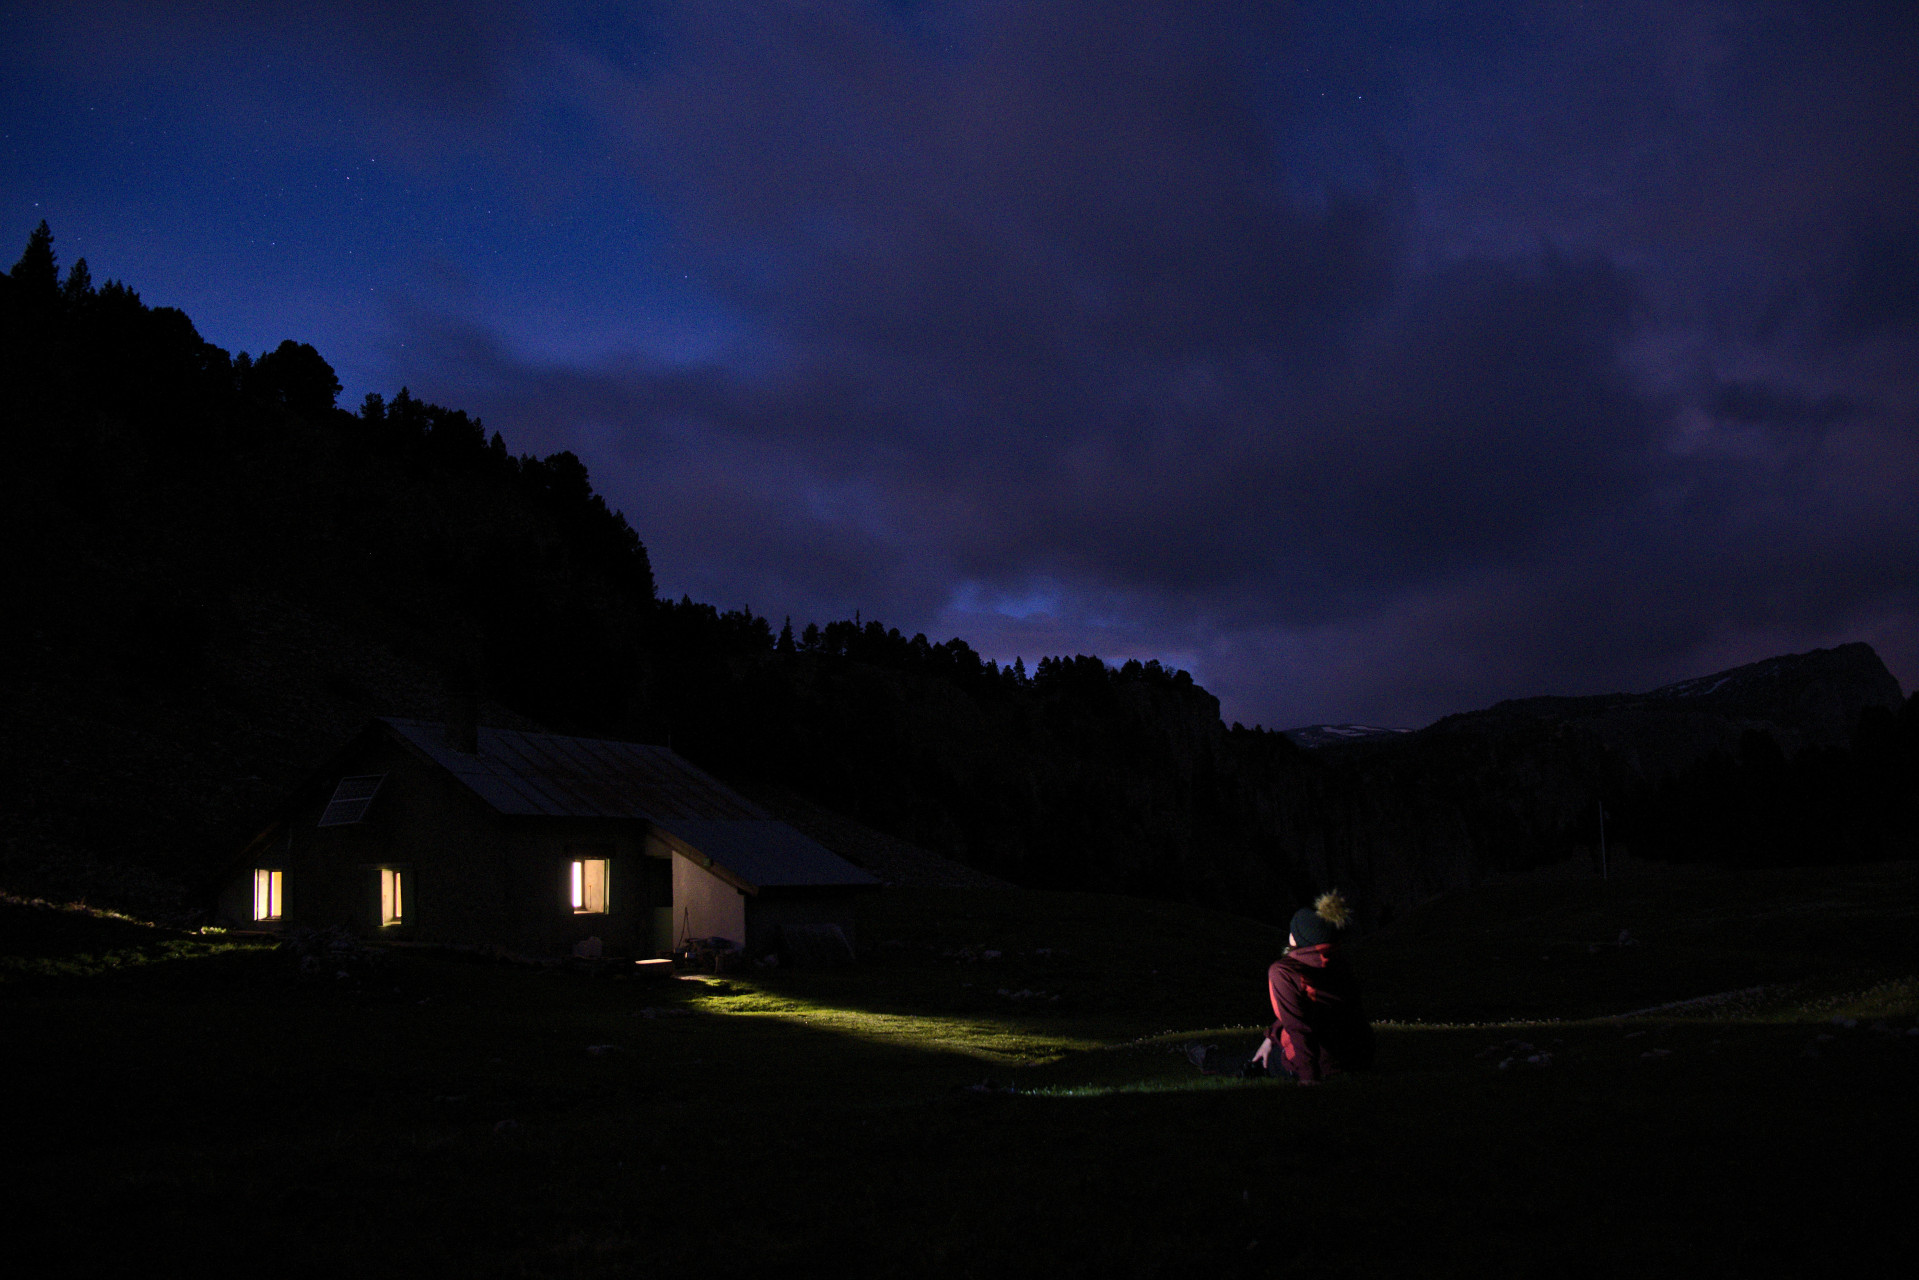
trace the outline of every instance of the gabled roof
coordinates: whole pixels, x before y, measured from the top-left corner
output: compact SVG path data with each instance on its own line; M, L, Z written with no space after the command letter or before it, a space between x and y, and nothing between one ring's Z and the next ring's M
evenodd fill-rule
M480 727L476 753L459 752L446 744L444 727L440 722L381 717L382 722L503 815L528 816L764 821L767 814L666 748L641 744Z
M419 754L455 778L496 813L515 817L604 818L645 821L712 861L750 888L875 885L880 881L788 825L777 820L666 748L632 743L480 727L475 753L459 752L446 744L444 726L438 722L383 717L377 721Z

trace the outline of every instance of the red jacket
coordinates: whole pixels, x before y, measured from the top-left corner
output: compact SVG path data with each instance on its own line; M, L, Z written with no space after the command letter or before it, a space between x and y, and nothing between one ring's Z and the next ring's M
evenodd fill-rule
M1276 1020L1266 1035L1278 1048L1278 1063L1302 1083L1317 1083L1339 1070L1365 1070L1373 1061L1373 1034L1364 1014L1350 970L1339 957L1334 943L1292 948L1269 968L1269 993Z

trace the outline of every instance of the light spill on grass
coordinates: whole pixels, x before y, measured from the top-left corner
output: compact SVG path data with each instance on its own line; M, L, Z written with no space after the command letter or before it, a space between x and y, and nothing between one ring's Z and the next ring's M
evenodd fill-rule
M1833 1016L1882 1019L1919 1017L1919 977L1907 977L1882 983L1841 1000L1829 1009Z
M0 982L23 979L82 978L166 962L202 959L219 954L256 949L254 943L218 942L194 938L170 940L132 947L54 957L0 956Z
M1021 1091L1023 1096L1046 1098L1087 1099L1133 1095L1163 1095L1279 1087L1275 1081L1219 1076L1197 1076L1191 1079L1139 1081L1111 1085L1043 1086Z
M176 1252L232 1272L299 1241L298 1272L553 1276L897 1269L908 1258L923 1275L1762 1275L1829 1255L1840 1223L1850 1271L1893 1275L1910 1258L1909 1193L1861 1170L1902 1167L1919 1133L1910 1081L1919 1039L1868 1024L1919 1004L1919 958L1904 908L1919 895L1916 868L1878 875L1888 914L1814 936L1802 925L1696 926L1690 917L1728 897L1755 910L1836 896L1819 878L1688 878L1680 896L1624 885L1542 885L1440 903L1415 937L1370 939L1355 954L1381 1033L1378 1071L1313 1089L1199 1073L1180 1049L1194 1039L1237 1055L1256 1044L1272 930L1157 905L1070 895L874 895L867 937L912 939L846 971L730 974L649 986L400 952L376 985L308 981L282 956L140 967L107 981L0 983L0 1044L20 1086L8 1095L9 1206L91 1272L130 1271ZM152 944L165 935L74 916L10 919L0 903L0 951L51 959ZM1618 1012L1758 988L1763 994L1627 1020ZM1573 930L1546 908L1596 898L1613 913ZM1065 993L1051 1008L993 1003L1000 984ZM1179 949L1191 938L1220 939L1230 955Z
M1084 1098L1126 1094L1175 1094L1260 1086L1271 1082L1199 1075L1177 1057L1187 1042L1246 1043L1248 1053L1264 1026L1241 1025L1172 1029L1144 1036L1115 1037L1066 1032L1056 1024L1036 1026L1019 1021L929 1013L879 1013L772 990L748 978L692 979L703 990L687 999L687 1006L720 1018L772 1023L826 1033L870 1045L966 1058L1001 1071L1018 1072L1021 1095ZM1581 1041L1617 1035L1624 1027L1678 1023L1757 1026L1816 1021L1840 1014L1864 1018L1912 1016L1919 1003L1919 978L1885 982L1872 989L1808 1000L1804 987L1776 987L1734 993L1742 998L1704 997L1663 1009L1568 1019L1378 1020L1374 1026L1386 1037L1472 1036L1534 1038L1547 1032ZM1394 1051L1400 1061L1422 1062L1432 1056L1428 1050Z
M837 1006L766 990L754 985L729 981L706 983L711 993L692 996L686 1005L711 1015L767 1020L837 1034L868 1043L957 1054L997 1065L1032 1064L1055 1061L1067 1054L1104 1047L1103 1042L1086 1037L1036 1031L1010 1022L932 1014L888 1014Z

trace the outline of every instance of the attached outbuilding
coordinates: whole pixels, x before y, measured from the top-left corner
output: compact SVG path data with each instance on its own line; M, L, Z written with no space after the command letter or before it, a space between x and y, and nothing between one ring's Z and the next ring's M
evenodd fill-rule
M687 939L724 938L755 956L786 949L785 943L835 928L853 941L853 899L880 881L764 811L664 747L417 720L377 718L292 797L249 847L219 896L217 919L228 926L273 930L344 925L366 936L426 942L494 944L528 954L564 954L593 938L609 953L647 957L665 954Z

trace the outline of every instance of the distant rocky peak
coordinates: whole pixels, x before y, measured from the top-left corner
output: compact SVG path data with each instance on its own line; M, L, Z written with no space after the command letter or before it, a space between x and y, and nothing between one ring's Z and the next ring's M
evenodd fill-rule
M1410 734L1413 729L1400 727L1380 727L1352 724L1318 724L1283 730L1284 736L1300 747L1309 749L1337 744Z
M1779 656L1668 685L1642 696L1647 703L1665 703L1765 720L1803 733L1809 741L1844 742L1850 737L1864 708L1876 706L1896 711L1903 699L1899 684L1869 644L1856 642L1832 648Z
M1687 679L1657 689L1644 696L1651 698L1703 697L1722 692L1732 694L1761 688L1772 690L1786 683L1817 679L1836 679L1865 686L1882 686L1898 699L1898 684L1870 645L1863 642L1853 642L1830 649L1819 649L1800 654L1780 655L1708 675Z

